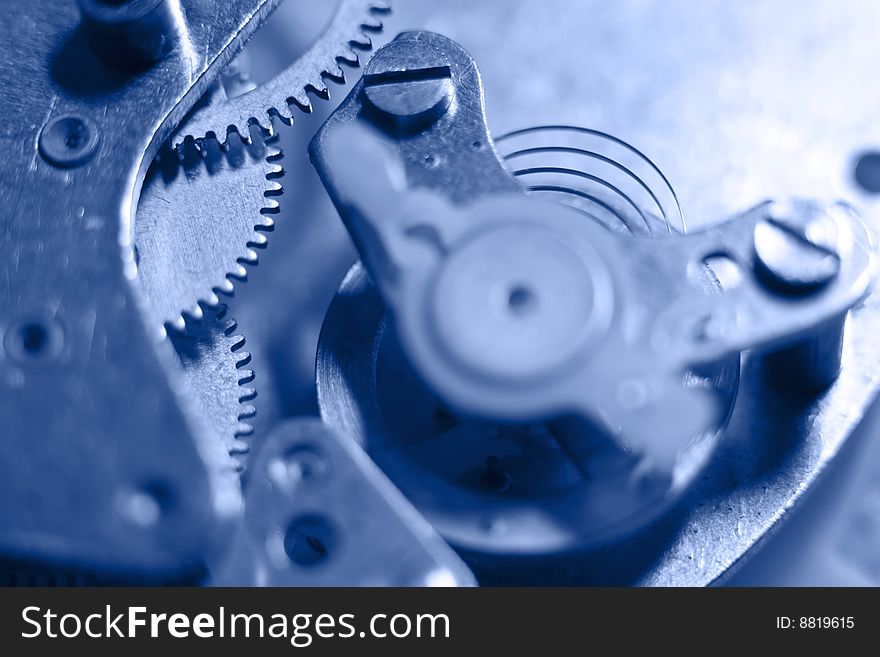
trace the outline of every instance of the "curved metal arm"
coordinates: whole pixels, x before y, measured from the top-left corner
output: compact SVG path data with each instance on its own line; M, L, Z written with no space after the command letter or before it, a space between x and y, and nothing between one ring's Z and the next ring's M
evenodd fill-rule
M626 445L668 468L685 442L717 425L717 407L710 392L688 383L687 371L746 349L771 351L807 340L843 315L869 291L875 276L874 240L864 223L846 207L807 201L761 206L704 233L654 240L630 239L609 233L568 207L537 201L518 188L492 182L508 174L487 141L480 94L468 86L477 80L459 48L441 36L404 34L409 59L389 58L399 106L408 110L434 101L438 89L424 90L423 59L433 64L439 48L449 66L456 102L415 133L373 111L368 83L362 82L314 140L311 156L359 248L365 263L393 315L408 356L421 375L455 411L500 421L535 421L571 413L584 416ZM725 256L741 270L741 285L718 294L706 282L708 258ZM479 144L482 155L461 158L461 144ZM366 71L375 71L388 59L380 50ZM465 191L455 185L466 178Z

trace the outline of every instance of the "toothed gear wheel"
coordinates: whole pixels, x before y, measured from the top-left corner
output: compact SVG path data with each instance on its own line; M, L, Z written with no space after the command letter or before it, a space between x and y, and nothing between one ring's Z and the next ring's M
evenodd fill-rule
M232 295L235 281L247 278L247 266L257 264L257 248L264 248L274 224L269 215L279 212L278 202L268 197L281 195L279 152L249 134L249 126L257 124L265 136L272 134L272 116L291 125L294 106L305 112L312 111L308 93L329 99L326 79L341 83L346 79L341 65L359 66L358 50L365 52L373 48L369 34L382 31L380 16L390 11L387 3L376 0L340 0L330 26L310 49L273 80L242 95L225 100L211 99L193 112L170 143L177 149L166 149L149 171L140 200L135 231L138 275L158 326L170 324L178 331L184 330L184 315L199 319L203 307L217 307L221 294ZM175 162L175 153L184 163Z
M278 202L268 197L280 195L283 186L276 180L284 173L278 162L281 152L259 141L247 147L238 139L223 153L215 140L208 140L200 150L190 147L182 150L182 163L175 152L166 150L150 169L143 187L135 223L135 242L139 278L157 326L171 324L178 332L184 329L184 314L199 320L204 307L218 307L220 294L232 295L235 281L247 279L246 265L255 265L258 259L256 249L265 247L274 222L269 215L279 212Z
M390 11L389 3L378 0L339 0L334 17L320 39L301 57L283 72L270 81L251 91L222 103L210 104L194 111L172 139L172 146L178 147L188 139L201 140L206 137L213 137L225 146L233 133L246 142L251 142L250 126L257 125L265 136L273 135L272 119L277 118L287 125L291 124L297 109L307 113L312 111L309 93L325 100L329 98L327 79L340 84L345 82L344 65L355 67L360 65L358 51L367 52L372 48L371 34L381 32L383 25L380 17Z
M388 11L388 4L374 0L340 0L331 24L309 51L268 84L248 90L246 50L223 75L235 81L232 87L247 91L229 99L216 83L147 171L138 206L134 238L138 280L145 293L149 318L159 334L167 334L180 359L187 385L202 415L222 442L230 461L218 464L222 471L243 471L249 444L244 440L254 429L248 422L255 414L252 370L246 369L251 357L243 350L244 338L235 334L236 323L228 318L220 295L233 295L235 281L246 280L247 267L257 263L257 249L265 247L279 204L270 197L282 194L280 152L270 144L273 116L290 126L295 108L311 112L310 94L329 99L326 80L345 83L343 65L359 67L357 51L368 52L373 46L369 35L383 29L379 17ZM257 125L264 138L251 139L250 126Z

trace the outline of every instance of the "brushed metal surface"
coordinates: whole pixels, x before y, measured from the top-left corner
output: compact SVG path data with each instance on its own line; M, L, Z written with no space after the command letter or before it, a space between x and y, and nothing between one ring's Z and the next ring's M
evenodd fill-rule
M239 497L215 464L226 461L220 442L209 440L211 430L182 393L182 379L174 375L169 344L158 344L144 323L138 292L130 285L132 216L140 180L162 141L273 5L275 0L241 0L231 12L216 12L202 4L189 8L189 37L156 66L132 78L99 59L86 41L75 2L18 3L0 25L0 38L10 55L0 62L0 105L4 118L0 139L5 147L0 180L0 225L0 330L5 331L4 344L11 344L10 330L32 316L64 340L52 359L38 363L0 357L0 408L10 423L3 435L5 453L22 456L0 462L0 493L4 500L2 550L8 556L127 575L131 579L190 577L215 538L216 521L238 511ZM100 145L90 160L75 168L59 169L40 157L36 145L43 126L61 114L86 115L100 133ZM143 514L144 502L161 513Z

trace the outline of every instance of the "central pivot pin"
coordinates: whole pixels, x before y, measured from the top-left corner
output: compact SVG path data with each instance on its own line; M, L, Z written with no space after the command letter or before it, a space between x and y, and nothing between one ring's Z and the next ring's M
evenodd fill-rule
M435 279L432 309L437 335L445 350L462 365L484 376L508 381L529 379L550 374L578 361L592 339L603 333L610 319L612 298L608 275L598 255L584 242L568 239L543 226L514 224L478 233L452 253Z

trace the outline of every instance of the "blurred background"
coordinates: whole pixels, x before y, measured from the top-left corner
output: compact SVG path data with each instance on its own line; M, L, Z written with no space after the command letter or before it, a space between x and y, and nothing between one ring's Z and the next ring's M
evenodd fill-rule
M567 124L599 129L627 141L650 157L673 185L689 230L698 229L771 197L806 195L851 201L875 224L880 196L880 88L876 81L880 3L855 0L758 1L622 0L612 3L596 0L397 0L377 47L406 29L439 31L462 44L476 59L484 80L489 125L494 135L536 125ZM252 352L258 392L255 442L281 417L317 413L314 382L314 353L324 312L356 253L305 152L308 141L357 76L354 71L347 86L331 86L331 102L315 102L315 114L298 116L292 128L279 127L286 171L280 215L268 249L230 305ZM791 517L726 582L735 585L880 585L880 418L875 408ZM333 12L333 3L286 0L249 47L252 76L258 83L269 79L315 40Z

